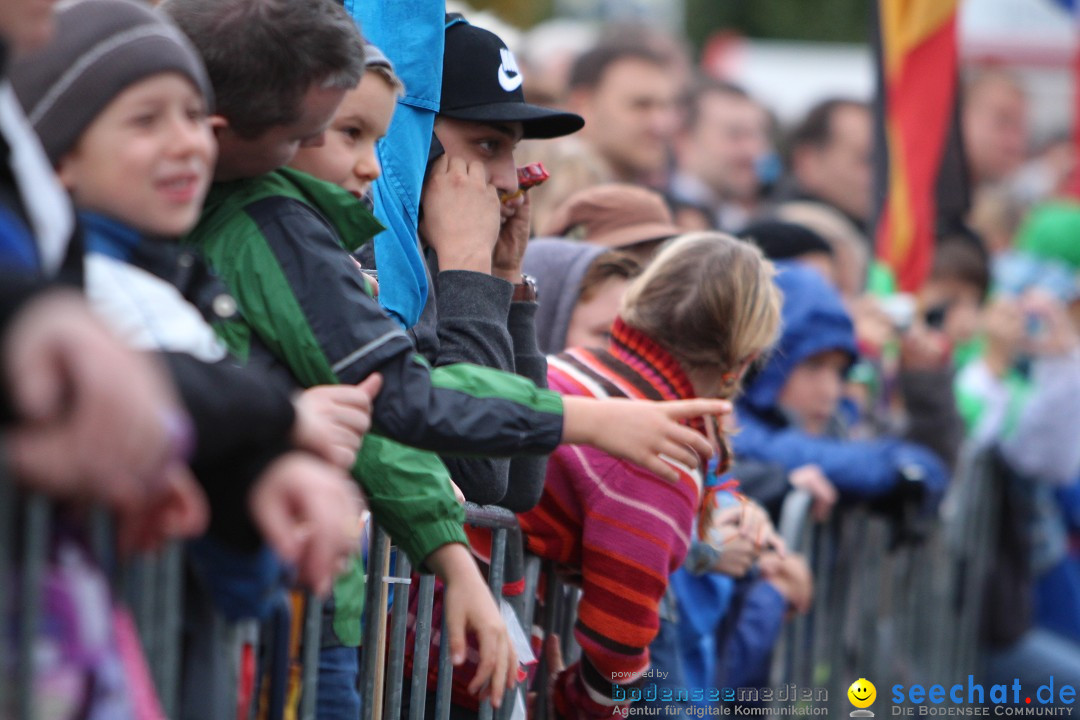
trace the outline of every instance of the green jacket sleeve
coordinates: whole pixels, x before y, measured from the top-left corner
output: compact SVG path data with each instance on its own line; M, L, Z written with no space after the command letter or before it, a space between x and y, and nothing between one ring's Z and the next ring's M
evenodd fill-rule
M280 364L284 365L302 387L343 382L328 360L281 267L254 225L241 216L209 242L200 243L213 267L231 289L244 320L222 328L223 338L233 351L244 357L250 355L248 344L253 334ZM453 493L448 473L436 454L407 447L370 433L365 439L352 473L366 493L373 515L417 566L432 550L452 542L467 543L462 526L465 516ZM314 317L309 322L324 323L325 319Z

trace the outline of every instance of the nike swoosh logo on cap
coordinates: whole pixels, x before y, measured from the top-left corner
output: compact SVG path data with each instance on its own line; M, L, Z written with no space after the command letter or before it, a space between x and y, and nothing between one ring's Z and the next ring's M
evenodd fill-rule
M500 48L500 55L501 62L498 69L498 80L501 87L507 92L512 92L520 88L523 82L523 77L519 69L515 58L508 48Z
M512 92L518 89L523 84L523 77L519 72L512 75L508 73L504 66L500 65L498 69L498 80L501 87L508 92Z

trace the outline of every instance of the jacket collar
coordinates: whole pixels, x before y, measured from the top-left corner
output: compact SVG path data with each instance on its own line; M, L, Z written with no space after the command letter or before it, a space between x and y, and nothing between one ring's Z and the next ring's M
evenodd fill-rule
M285 167L257 177L213 184L204 205L204 216L212 210L231 202L235 208L272 196L283 196L297 199L315 208L335 230L345 248L352 253L386 228L359 200L350 193L331 183L325 182L299 171Z
M127 225L98 213L87 211L81 211L78 216L83 228L86 251L102 254L120 261L129 263L143 241L141 233Z

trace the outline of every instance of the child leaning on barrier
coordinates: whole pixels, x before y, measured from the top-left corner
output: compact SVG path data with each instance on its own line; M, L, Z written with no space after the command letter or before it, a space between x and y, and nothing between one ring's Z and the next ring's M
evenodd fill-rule
M140 518L171 489L161 480L176 463L177 432L190 420L157 358L127 350L95 319L78 291L58 280L75 228L70 202L53 173L44 152L7 82L8 62L0 68L0 276L0 362L4 376L0 388L0 430L4 447L3 470L18 484L57 500L96 501L128 518ZM6 62L36 49L50 40L55 26L51 5L8 3L0 17L0 43ZM173 528L160 524L164 536Z
M420 321L410 331L419 350L433 366L466 362L513 371L531 379L543 379L546 369L539 355L539 371L526 374L525 370L533 360L525 352L536 340L525 343L517 339L535 334L528 313L537 303L511 302L511 283L480 272L456 270L450 256L443 256L443 267L433 267L432 295ZM373 185L380 178L382 170L376 144L381 142L381 155L393 167L400 167L400 143L391 144L382 138L387 135L403 85L389 60L371 43L365 45L366 72L357 86L348 91L330 124L324 145L299 149L289 166L347 190L366 205L379 194ZM512 507L533 505L542 485L545 458L524 456L511 459L445 456L440 457L455 484L459 482L463 496L476 503L504 503ZM356 651L323 642L319 684L319 717L354 711L339 705L333 707L325 698L345 698L352 674L345 666L357 666ZM469 537L474 555L486 565L491 536L473 529ZM391 262L391 271L383 274L384 286L391 294L403 280ZM357 255L367 269L374 266L376 253L368 243ZM443 598L441 585L435 592L432 624L440 624ZM454 698L471 705L477 702L462 686ZM407 641L406 669L412 668L412 623ZM473 244L484 235L478 231L458 235ZM454 203L449 214L458 219L464 212L459 201ZM427 204L424 221L430 223L439 213ZM488 188L484 184L467 187L481 197ZM476 667L467 664L454 671L459 678ZM438 660L439 642L433 642L433 667ZM414 612L419 595L412 592L410 609ZM512 567L505 587L514 588ZM488 209L492 218L499 217L496 207ZM415 33L417 24L413 22L407 30ZM395 244L384 236L379 242Z
M166 475L150 479L170 486L170 492L129 524L122 515L118 530L121 550L147 550L169 537L197 534L211 511L211 535L242 552L258 544L261 532L286 559L297 561L300 579L323 591L355 544L360 508L357 490L342 471L307 454L290 453L290 433L303 425L286 394L231 367L207 374L180 339L213 337L212 331L168 283L134 268L135 258L167 260L167 246L156 247L156 237L180 234L195 221L207 183L214 144L205 119L205 80L199 60L175 27L141 4L116 0L87 0L58 10L54 42L18 60L11 73L55 168L80 208L94 213L83 217L83 239L100 257L114 259L108 287L87 273L100 311L102 291L134 309L125 318L103 313L143 350L168 351L176 375L199 381L179 383L185 405L202 433L196 438L179 428ZM35 639L37 690L48 699L48 717L111 715L118 717L159 715L145 672L132 663L138 647L129 621L117 610L108 618L109 590L78 541L81 523L60 507L43 591L42 626ZM121 467L113 483L124 488L137 467ZM137 389L147 385L133 377L123 379ZM183 465L189 458L198 484ZM167 262L157 262L154 270L169 270ZM80 395L61 402L84 402ZM324 423L315 433L334 429Z
M710 686L717 673L717 631L729 605L735 578L742 578L756 561L769 587L755 588L751 601L742 607L760 607L752 601L762 594L777 610L746 614L750 621L736 625L728 664L756 668L761 664L748 658L768 658L787 606L804 611L811 600L808 572L802 559L770 550L774 536L771 523L761 508L754 502L727 502L736 498L734 491L718 491L714 496L724 507L713 515L713 526L704 528L712 543L694 538L684 564L695 574L681 568L671 575L669 591L661 603L659 632L648 648L653 665L666 674L653 678L658 687L680 692L689 688ZM552 301L541 303L537 319L539 345L552 353L560 353L568 347L606 347L627 287L640 270L638 264L626 254L593 244L556 239L532 240L526 252L525 267L536 279L539 293ZM654 227L642 227L642 234L656 231ZM744 476L735 474L741 491Z
M461 509L451 492L446 472L437 458L395 445L394 440L438 452L493 455L548 452L563 441L596 443L667 474L670 470L658 454L691 460L694 447L709 451L703 436L678 421L725 408L725 403L641 404L561 398L518 377L471 366L456 365L432 370L417 354L407 334L381 310L349 251L381 228L351 193L283 166L301 145L319 144L344 94L363 76L362 40L351 18L331 0L168 0L163 6L200 50L217 97L217 110L211 119L220 147L213 184L202 217L186 241L202 249L235 296L243 319L223 332L227 344L251 362L268 365L302 386L329 383L356 383L377 370L385 381L373 408L374 434L367 436L354 470L377 517L418 566L424 563L445 579L452 654L463 661L465 627L476 629L484 657L497 657L493 667L484 663L497 704L507 679L515 675L505 627L464 543ZM359 639L358 620L348 628L356 643ZM345 600L360 601L355 585Z
M182 35L161 14L129 0L87 0L58 10L55 41L13 65L12 83L29 114L61 181L73 197L84 233L86 289L93 308L120 337L137 349L182 353L204 363L223 363L227 356L201 312L222 321L208 306L230 302L199 274L198 258L169 243L194 225L206 190L215 147L206 118L208 85L199 59ZM347 467L366 425L370 400L365 393L337 398L356 415L353 425L333 422L329 413L312 412L311 396L291 407L287 395L264 376L223 367L221 376L230 386L185 393L189 405L205 408L223 402L249 408L245 424L222 430L212 442L204 438L192 462L198 479L212 496L211 530L235 550L248 551L258 546L260 530L288 560L301 561L300 577L323 592L351 546L353 534L336 530L359 514L355 490L339 468L307 454L287 454L291 440L337 460L337 465ZM300 502L291 511L328 528L298 545L285 503ZM186 298L170 283L186 275ZM346 435L339 446L317 435ZM250 506L255 525L245 522Z
M555 713L562 717L608 717L626 702L612 691L635 686L649 667L649 646L658 631L660 606L671 573L682 566L700 507L706 508L705 526L711 523L712 502L703 487L704 457L691 464L671 461L679 476L675 483L598 450L564 445L549 458L544 493L536 509L518 515L530 551L560 564L583 589L574 636L582 649L582 660L559 673L552 690ZM607 349L573 349L549 358L549 384L560 391L584 396L647 399L733 396L747 367L771 346L779 326L780 298L772 279L774 269L753 246L719 233L685 235L664 248L646 271L630 284Z

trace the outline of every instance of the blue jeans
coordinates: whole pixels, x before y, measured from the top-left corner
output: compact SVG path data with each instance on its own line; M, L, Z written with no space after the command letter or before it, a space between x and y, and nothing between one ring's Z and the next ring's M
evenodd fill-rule
M316 715L317 720L359 720L361 708L361 697L358 689L359 669L359 648L337 646L321 649L319 655Z
M653 675L644 679L643 690L650 685L655 685L657 696L664 688L670 688L677 698L681 692L687 691L687 681L684 673L678 635L679 631L677 622L667 619L671 613L661 612L658 634L649 647L651 671ZM688 703L677 701L666 701L658 700L644 700L634 704L652 708L664 708L667 715L684 716ZM661 601L662 604L673 601L673 594L667 593Z

